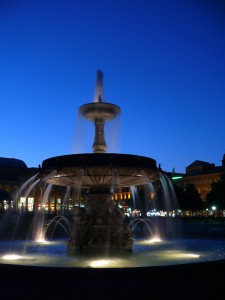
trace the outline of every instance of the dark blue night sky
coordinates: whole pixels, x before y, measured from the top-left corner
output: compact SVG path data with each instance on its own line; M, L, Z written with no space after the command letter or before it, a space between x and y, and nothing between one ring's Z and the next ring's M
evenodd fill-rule
M85 0L32 0L28 1L0 0L0 83L1 157L12 157L24 160L29 167L36 167L45 159L53 156L69 154L77 151L92 152L94 129L88 130L83 138L77 134L77 111L81 105L93 101L97 69L103 70L104 75L104 101L119 105L122 111L119 124L118 139L114 152L136 154L151 157L166 171L185 172L185 167L197 159L220 165L225 149L225 7L224 1L129 0ZM113 138L111 134L105 142L110 143ZM88 143L80 147L85 139Z

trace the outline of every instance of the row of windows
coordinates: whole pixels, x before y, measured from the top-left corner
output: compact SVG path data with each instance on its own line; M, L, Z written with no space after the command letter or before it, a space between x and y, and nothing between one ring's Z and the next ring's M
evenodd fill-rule
M112 200L129 200L131 197L131 193L129 192L122 192L120 193L115 193Z
M213 180L211 179L206 179L191 181L188 183L196 185L205 184L211 184L213 182L217 182L221 179L217 178Z

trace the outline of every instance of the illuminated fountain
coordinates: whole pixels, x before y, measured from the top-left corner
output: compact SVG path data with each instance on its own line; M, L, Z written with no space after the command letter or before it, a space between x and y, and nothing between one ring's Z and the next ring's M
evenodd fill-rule
M107 147L105 140L104 131L105 122L114 119L120 112L120 108L114 104L103 102L102 89L102 72L98 70L97 75L96 96L94 102L83 105L79 108L80 114L86 119L94 123L95 129L95 136L93 146L93 153L67 155L50 158L44 161L40 170L42 179L49 184L64 186L70 186L84 191L86 199L86 207L81 208L77 206L74 210L72 232L67 246L76 250L90 249L107 250L132 250L133 241L131 232L128 226L124 221L125 216L123 210L113 206L112 197L115 192L125 187L143 185L153 181L159 178L159 173L156 166L156 161L150 158L134 155L126 154L106 153Z
M162 175L156 166L156 161L151 158L128 154L106 153L107 147L104 134L105 123L115 118L120 112L120 108L113 104L103 102L102 91L102 73L98 70L95 102L80 106L79 111L83 117L95 125L95 134L92 153L73 154L54 157L44 160L38 174L33 177L34 183L29 178L29 187L26 194L40 182L50 186L72 187L85 197L85 206L74 206L72 222L69 222L65 216L55 216L46 227L45 221L41 212L36 213L42 217L35 220L37 226L40 222L42 234L40 240L16 240L0 241L0 261L1 265L7 264L36 266L72 268L76 269L83 268L116 268L123 269L130 268L186 264L194 262L201 262L225 259L223 242L214 240L213 244L205 240L192 239L172 238L166 237L162 239L157 235L156 224L159 218L142 218L134 219L129 223L125 222L125 218L123 210L116 206L112 200L113 194L126 187L143 186L160 179ZM63 239L54 238L54 228L50 241L44 239L46 231L51 225L56 226L62 226L67 236ZM134 230L140 225L145 227L149 233L149 237L141 238L134 235ZM43 202L46 202L47 195L43 194ZM50 188L45 188L50 193ZM166 223L166 217L162 221Z

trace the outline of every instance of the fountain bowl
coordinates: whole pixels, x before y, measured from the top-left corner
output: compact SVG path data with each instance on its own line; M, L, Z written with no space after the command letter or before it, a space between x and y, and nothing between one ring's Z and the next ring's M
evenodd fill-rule
M156 162L154 159L147 157L129 154L105 153L87 153L85 154L76 154L59 156L50 158L43 161L41 170L40 171L40 176L48 183L63 186L72 186L76 187L80 184L80 180L82 180L82 187L97 187L101 188L110 187L127 187L146 184L159 178L159 172L156 166Z
M83 117L90 121L93 121L98 119L105 120L111 120L115 118L120 112L120 107L117 106L117 105L105 102L92 102L94 103L89 103L85 104L80 107L79 111Z

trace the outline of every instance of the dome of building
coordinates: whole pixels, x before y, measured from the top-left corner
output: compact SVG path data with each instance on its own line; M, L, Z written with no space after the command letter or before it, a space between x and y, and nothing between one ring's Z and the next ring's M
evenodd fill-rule
M0 167L6 167L23 168L27 168L27 166L24 161L20 160L21 159L10 158L6 158L0 157Z

